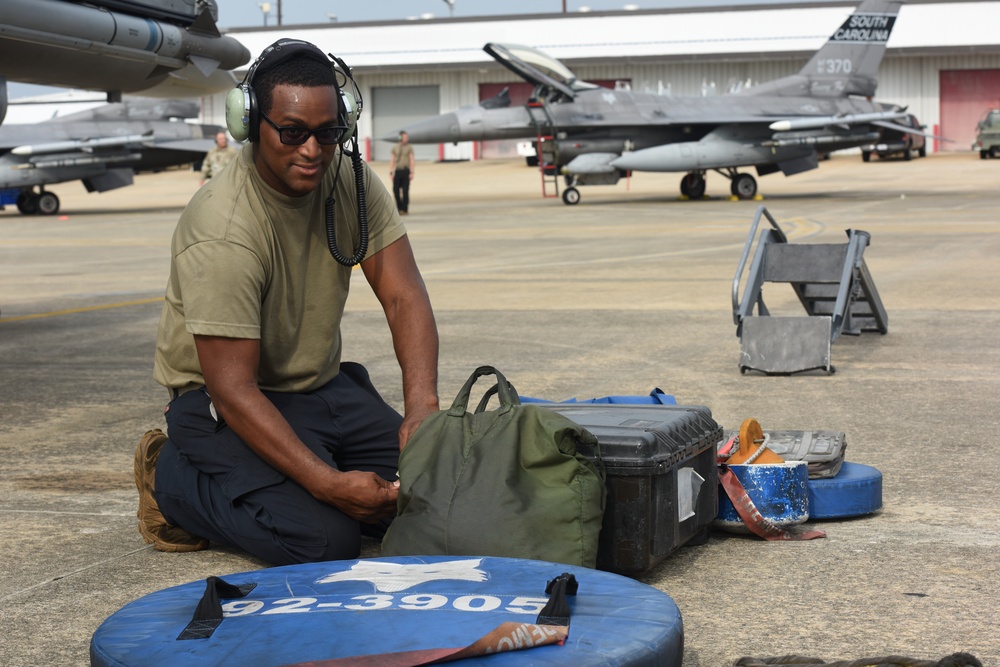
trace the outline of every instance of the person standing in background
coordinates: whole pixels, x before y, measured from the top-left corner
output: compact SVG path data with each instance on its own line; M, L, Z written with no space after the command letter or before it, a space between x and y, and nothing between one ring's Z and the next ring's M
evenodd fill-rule
M408 215L409 193L410 182L414 178L415 166L415 158L413 149L408 140L408 135L405 131L400 133L398 143L392 148L389 168L393 186L393 192L397 208L401 215Z
M203 160L201 172L202 176L202 184L216 175L238 155L238 150L228 145L227 135L223 131L216 134L216 146L210 149Z

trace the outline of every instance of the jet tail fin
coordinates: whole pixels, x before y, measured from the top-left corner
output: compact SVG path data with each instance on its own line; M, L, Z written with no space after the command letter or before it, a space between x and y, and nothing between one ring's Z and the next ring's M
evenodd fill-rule
M898 0L864 0L813 56L799 74L774 81L748 90L746 94L801 95L821 97L843 97L851 95L873 97L877 86L877 74L902 1Z

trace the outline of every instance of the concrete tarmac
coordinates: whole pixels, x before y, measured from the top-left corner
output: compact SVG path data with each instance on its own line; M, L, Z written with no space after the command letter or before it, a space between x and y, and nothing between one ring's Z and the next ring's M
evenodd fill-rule
M1000 643L994 623L1000 609L1000 534L996 510L1000 372L1000 162L962 153L903 162L838 155L808 174L760 178L762 202L729 202L727 180L710 173L707 201L682 201L677 196L680 174L639 174L627 184L583 189L579 206L542 198L539 173L516 161L418 164L406 223L434 305L441 337L440 396L447 406L475 366L491 363L503 371L522 395L558 400L647 392L659 386L682 402L709 406L723 427L733 428L752 415L767 429L838 430L848 434L847 460L873 466L884 473L884 509L870 517L809 523L826 531L826 539L785 543L715 532L706 544L682 548L640 580L672 595L684 616L685 667L728 666L742 656L812 655L827 661L897 654L931 661L964 650L988 665L1000 665ZM167 395L151 378L155 332L167 275L172 228L199 180L191 171L138 176L135 186L99 195L86 193L78 183L55 186L63 207L56 217L23 217L11 208L0 215L0 663L10 666L87 665L89 639L102 620L133 600L167 586L264 567L260 561L224 547L190 554L160 554L144 544L136 530L132 459L140 435L162 425ZM843 242L848 227L872 234L865 258L889 315L889 333L842 337L832 347L833 376L818 372L776 377L738 371L739 350L729 302L736 265L758 203L763 203L795 242ZM364 363L389 402L401 408L400 378L383 317L359 271L345 317L345 358ZM773 314L805 314L787 285L768 285L764 293ZM362 555L377 556L378 543L368 542ZM387 181L386 163L373 167Z

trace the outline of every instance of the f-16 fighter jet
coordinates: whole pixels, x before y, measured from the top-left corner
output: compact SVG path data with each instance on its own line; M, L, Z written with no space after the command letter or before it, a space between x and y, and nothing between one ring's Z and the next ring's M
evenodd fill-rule
M736 93L706 97L665 96L602 88L578 79L565 65L530 47L489 43L483 48L500 63L536 86L526 107L511 107L489 100L404 127L411 143L441 143L476 140L552 137L539 147L540 166L566 178L563 201L571 205L580 201L579 185L613 184L629 172L685 172L680 184L681 194L700 199L705 193L707 172L714 171L730 179L732 195L745 199L754 198L758 189L756 178L740 168L754 167L759 177L780 171L787 176L817 168L820 155L873 142L881 127L913 132L893 122L906 117L905 109L872 101L877 85L876 75L901 4L900 0L864 0L798 74L751 87Z

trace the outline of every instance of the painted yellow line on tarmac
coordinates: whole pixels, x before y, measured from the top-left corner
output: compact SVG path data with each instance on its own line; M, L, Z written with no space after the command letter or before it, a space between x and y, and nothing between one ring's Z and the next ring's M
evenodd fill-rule
M108 304L53 311L49 312L6 317L0 317L0 323L20 321L87 312L140 305L143 305L163 301L163 297L158 297L154 298L144 299Z

